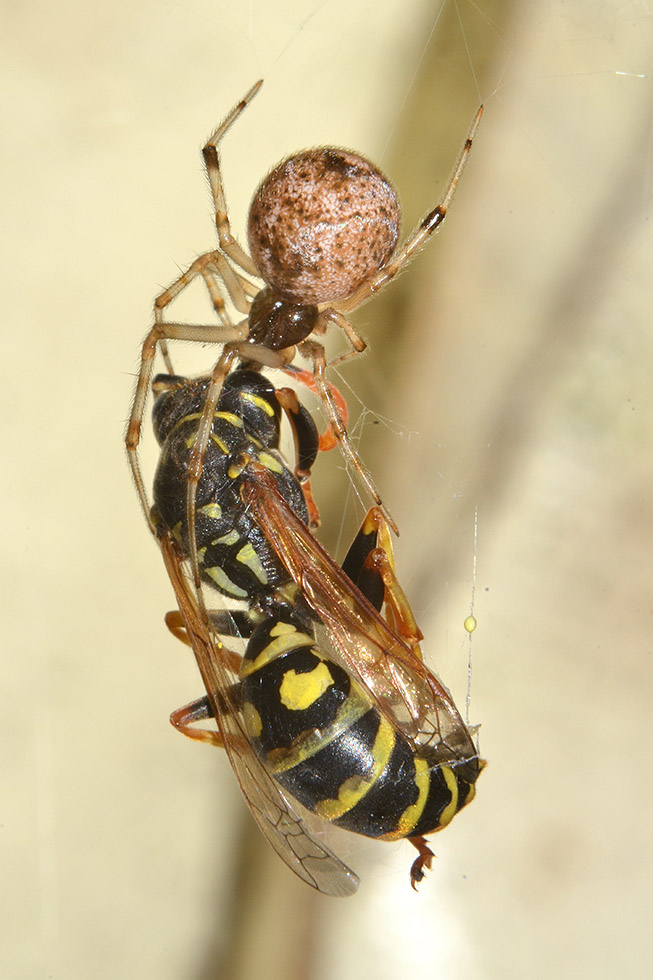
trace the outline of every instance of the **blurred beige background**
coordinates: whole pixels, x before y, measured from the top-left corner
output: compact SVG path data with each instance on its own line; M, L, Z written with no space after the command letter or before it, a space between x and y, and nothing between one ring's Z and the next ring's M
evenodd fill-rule
M4 230L4 653L2 664L0 851L2 862L0 976L10 978L189 980L352 980L362 975L483 980L651 977L651 787L649 755L651 664L651 267L650 191L653 26L647 5L633 2L436 3L432 0L243 4L219 0L71 3L5 8L2 63ZM140 340L149 326L152 296L215 239L198 147L229 108L262 75L266 86L224 145L224 168L234 229L242 232L249 195L266 169L291 150L323 142L355 147L386 168L401 193L408 227L437 201L479 100L488 106L470 164L442 234L400 280L355 318L371 347L365 358L343 367L341 385L362 411L353 431L402 532L397 551L400 575L425 633L428 659L464 705L468 646L462 623L475 596L471 721L482 724L480 748L489 762L475 801L434 844L439 859L417 896L408 888L409 845L371 845L346 836L343 854L362 876L359 895L339 902L311 894L260 844L224 758L177 736L167 723L169 711L201 693L192 658L164 629L172 594L130 485L121 442ZM341 552L358 516L339 457L323 459L317 489L331 546ZM214 353L190 351L201 371ZM474 513L479 514L474 583Z

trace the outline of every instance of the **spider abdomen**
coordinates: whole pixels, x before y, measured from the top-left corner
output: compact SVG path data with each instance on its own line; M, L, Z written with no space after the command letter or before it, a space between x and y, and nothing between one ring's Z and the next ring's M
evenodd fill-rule
M283 300L316 304L344 299L385 264L394 251L399 236L400 210L395 191L381 171L362 156L339 148L323 147L298 153L279 164L259 185L251 204L248 222L248 237L251 254L264 280Z

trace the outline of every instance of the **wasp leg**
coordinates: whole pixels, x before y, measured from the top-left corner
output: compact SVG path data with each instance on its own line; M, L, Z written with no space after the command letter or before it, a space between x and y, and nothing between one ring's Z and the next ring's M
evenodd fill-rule
M297 464L295 474L301 483L309 514L309 527L314 528L320 525L319 511L315 502L310 484L310 474L318 452L326 452L336 447L340 441L333 423L329 423L323 434L318 434L312 416L300 402L295 391L289 388L281 388L276 391L277 398L290 423L293 435ZM314 393L318 394L315 374L288 364L283 370ZM345 399L337 388L331 382L326 382L332 401L345 428L348 420L348 410Z
M225 635L244 635L240 629L241 622L239 617L235 623L233 614L220 612L215 614L209 613L209 617L214 628L218 632ZM165 624L173 636L188 646L192 646L184 620L179 610L174 610L167 613L164 618ZM242 659L238 654L221 645L220 654L227 662L232 671L237 674L240 668ZM249 628L251 633L251 625Z
M425 870L431 870L432 862L434 855L423 836L417 836L408 838L409 842L418 850L419 855L413 863L411 867L410 875L411 885L414 890L417 890L417 884L421 882L425 876Z
M345 573L371 603L377 611L381 611L385 597L385 589L383 580L376 569L367 567L367 560L378 545L378 525L372 516L374 511L370 511L353 541L342 564L342 568Z
M241 609L228 611L226 610L208 610L207 615L212 627L213 631L223 636L246 638L250 637L254 629L254 625L251 620L246 611Z
M419 659L423 660L419 645L423 635L417 624L411 607L406 596L397 579L389 526L380 508L372 508L368 513L343 563L343 570L378 611L385 605L385 618L389 626L403 638Z
M174 711L170 717L171 724L182 734L191 739L224 749L224 744L219 732L208 729L190 727L196 722L210 720L214 717L207 697L203 697Z
M188 636L188 632L182 618L181 613L177 610L167 612L164 618L165 624L174 637L188 646L191 646L191 642Z
M309 527L316 528L320 523L319 511L313 495L310 483L310 475L320 447L318 433L313 418L299 400L296 392L290 388L283 387L275 390L275 396L291 427L297 463L294 472L302 488L309 516Z
M381 548L376 548L368 557L366 561L366 569L373 568L381 577L384 587L385 609L385 618L388 623L404 640L411 648L417 658L423 660L419 644L424 637L416 622L414 614L405 594L396 577L393 565L388 559L386 552Z
M283 369L285 373L297 380L313 393L319 395L315 375L311 372L299 368L293 365L289 365ZM349 416L347 404L343 395L335 385L328 381L326 383L339 417L346 428ZM332 422L327 425L325 432L319 435L319 451L329 451L338 445L339 439Z
M200 728L193 727L197 722L213 720L217 717L212 709L210 699L205 696L175 710L170 716L170 721L174 728L187 738L220 748L225 748L224 740L220 732L214 729ZM218 697L219 712L222 717L235 711L229 697L220 695ZM237 744L232 737L229 742L233 749Z
M318 434L312 416L299 400L296 392L290 388L283 387L276 389L275 394L276 399L286 415L292 430L297 464L295 470L296 476L300 479L309 477L320 447Z

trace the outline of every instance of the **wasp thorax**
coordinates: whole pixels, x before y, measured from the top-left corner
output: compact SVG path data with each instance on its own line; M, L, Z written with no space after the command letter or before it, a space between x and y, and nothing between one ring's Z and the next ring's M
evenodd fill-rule
M362 156L337 148L325 147L299 153L281 163L263 181L255 193L249 212L248 233L250 251L263 279L282 298L300 303L334 302L350 295L385 263L394 250L398 238L400 210L395 192L383 174Z

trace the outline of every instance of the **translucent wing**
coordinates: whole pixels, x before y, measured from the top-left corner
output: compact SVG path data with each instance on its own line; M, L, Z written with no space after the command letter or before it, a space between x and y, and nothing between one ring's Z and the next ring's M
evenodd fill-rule
M354 893L358 886L358 878L331 850L317 840L316 834L308 828L313 819L309 814L300 814L297 806L289 801L259 760L244 730L237 701L233 693L237 678L229 664L228 652L213 634L199 606L173 541L164 535L160 542L166 568L175 592L181 616L209 698L224 745L246 801L260 829L277 853L298 877L324 894L335 896L346 896Z
M442 761L467 760L478 756L471 737L448 692L414 652L389 626L292 511L262 468L256 467L253 479L242 486L244 501L274 547L281 561L324 627L331 645L344 666L368 691L380 710L417 746L430 745Z

